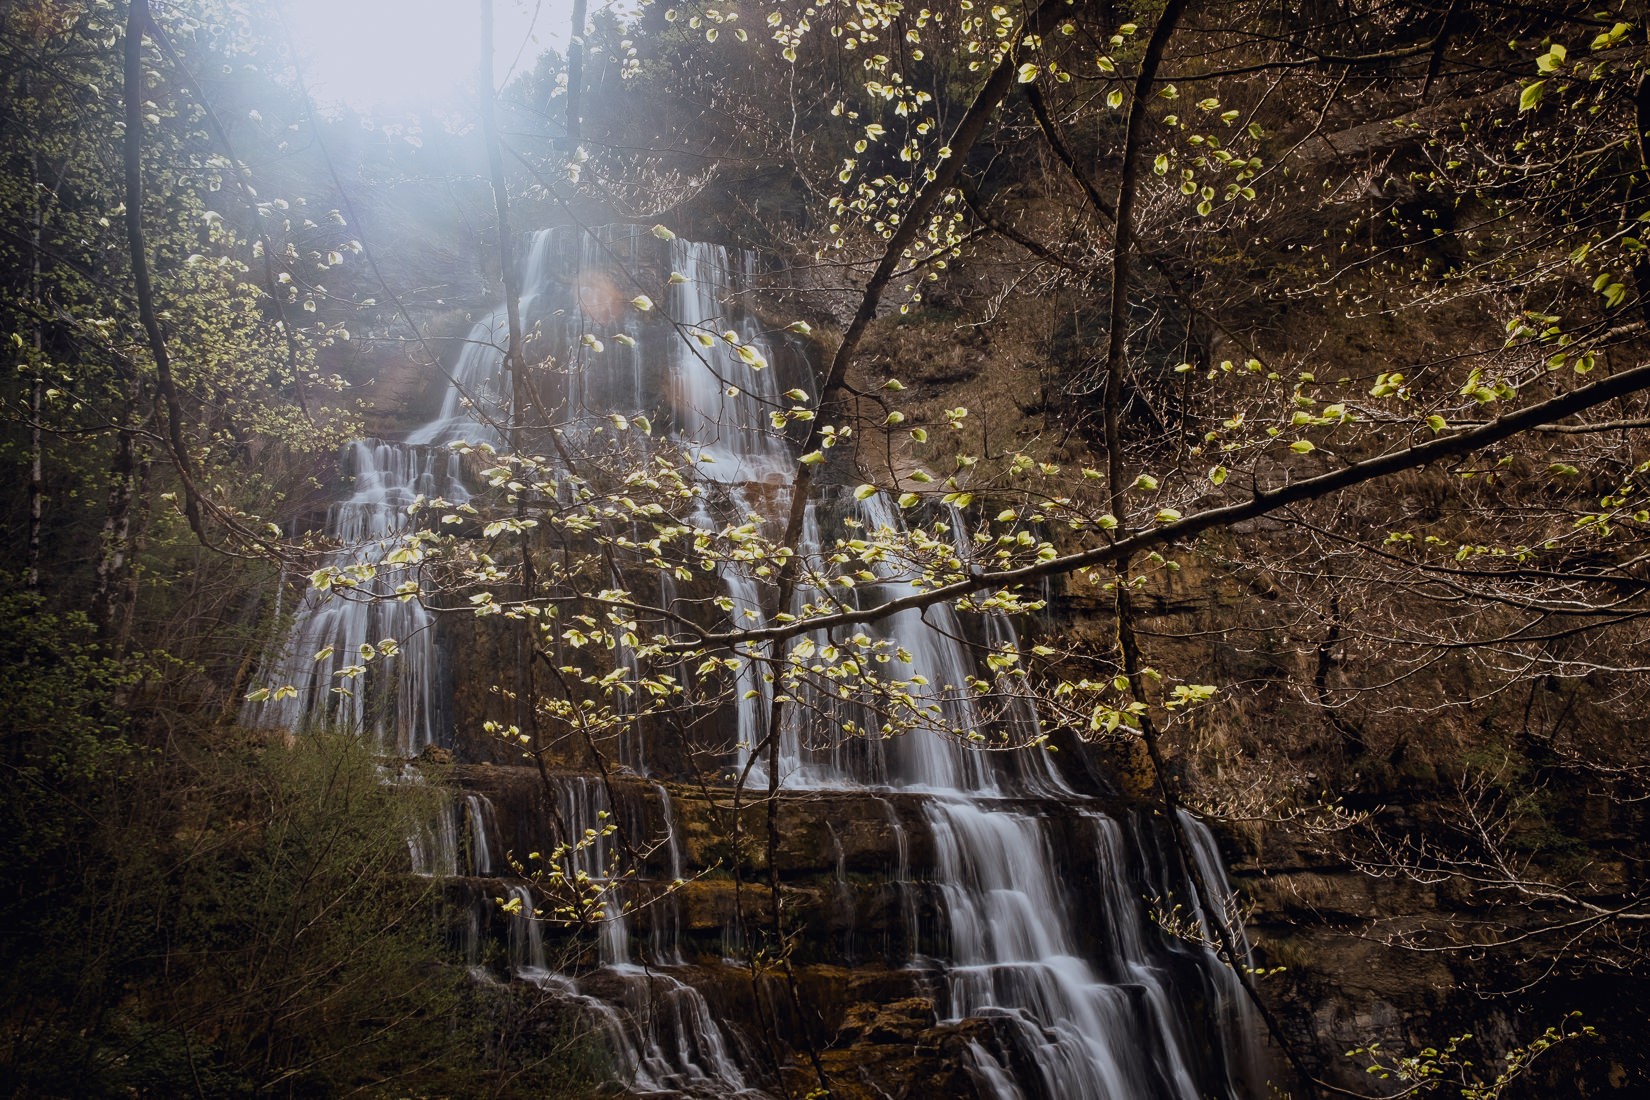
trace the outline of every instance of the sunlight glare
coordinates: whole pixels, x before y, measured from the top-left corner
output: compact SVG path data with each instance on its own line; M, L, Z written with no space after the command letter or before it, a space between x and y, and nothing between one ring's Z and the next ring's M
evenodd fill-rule
M345 104L362 111L374 108L450 107L475 84L479 36L479 0L286 0L284 16L304 66L305 77L318 103ZM572 0L495 0L494 70L497 83L524 69L544 50L565 48Z

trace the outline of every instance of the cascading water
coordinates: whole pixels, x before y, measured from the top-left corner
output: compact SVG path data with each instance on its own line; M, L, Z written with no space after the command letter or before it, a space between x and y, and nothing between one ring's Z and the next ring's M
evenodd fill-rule
M590 883L601 906L595 916L600 966L573 977L550 966L542 922L534 918L535 896L527 886L509 887L513 913L508 930L511 975L563 996L586 1012L600 1030L621 1078L637 1093L752 1096L730 1042L701 992L669 971L683 963L673 938L649 945L647 966L634 961L643 954L632 942L622 883L614 873L621 864L618 819L626 819L622 834L635 837L646 832L647 805L658 807L666 831L659 843L667 867L679 870L681 863L667 791L653 786L650 798L619 813L610 803L605 784L593 776L561 776L553 778L554 815L567 842L555 860L571 880Z
M269 698L247 703L247 724L292 729L322 722L370 736L382 749L410 757L434 742L442 721L442 698L431 614L415 599L398 599L397 590L416 576L405 542L412 525L408 509L416 498L446 493L465 498L456 454L378 440L358 440L346 446L339 469L352 488L349 498L330 506L323 533L339 547L326 557L325 568L335 571L331 592L308 591L297 610L280 660L266 675L281 688ZM384 664L393 655L396 667Z
M1109 817L1073 788L1041 749L992 750L1041 742L1034 705L1021 675L981 672L979 649L1018 650L1013 622L997 613L968 622L941 604L863 626L869 645L895 654L893 674L914 685L908 732L884 738L875 706L816 695L788 708L780 739L780 786L817 797L856 791L883 800L898 857L892 875L914 976L930 981L940 1019L989 1021L993 1039L967 1045L968 1072L979 1094L1004 1098L1240 1097L1255 1094L1255 1025L1236 978L1208 949L1166 936L1150 922L1142 895L1191 897L1198 925L1231 915L1181 882L1161 824ZM592 425L611 415L648 417L716 490L714 514L753 524L780 508L797 455L768 417L789 404L776 369L757 369L733 347L773 360L777 354L748 315L724 304L750 286L752 259L714 246L628 234L548 231L535 235L524 265L522 308L536 351L565 372L555 415L567 441L597 447ZM407 506L420 496L468 500L453 442L500 442L509 406L500 308L476 324L453 366L440 413L404 443L362 442L350 450L353 493L327 517L337 575L364 578L340 600L305 599L272 682L294 685L297 694L250 707L250 721L295 728L320 719L352 726L407 756L445 739L442 679L430 618L417 601L393 598L418 567L402 553L411 527ZM749 1082L760 1074L691 983L673 922L656 912L647 937L633 937L604 824L614 812L606 785L592 778L559 777L554 798L570 868L596 884L604 901L596 966L574 977L550 965L532 891L515 884L508 953L513 976L559 992L589 1011L630 1088L711 1096L757 1095ZM456 871L463 834L472 875L500 871L490 810L468 795L451 836L439 830L413 847L426 872ZM750 763L748 779L765 784L764 762L747 759L764 737L774 689L751 662L738 675L727 763ZM803 553L817 561L828 530L902 531L901 511L880 495L846 504L809 503ZM663 308L676 324L645 323L630 309L615 258L674 271ZM748 565L724 564L718 574L736 626L763 626L765 581ZM905 830L925 827L934 842L933 906L921 907ZM879 601L915 591L897 567L876 562L856 598ZM1206 832L1189 816L1181 821L1205 884L1225 881ZM653 786L670 879L684 874L668 792ZM643 748L634 735L619 744L626 767L647 775ZM690 519L704 529L722 526L704 500ZM920 800L917 819L901 821L894 798ZM944 518L966 559L962 515ZM743 934L731 924L723 932L731 953ZM726 331L737 339L701 341L696 333ZM666 577L659 599L670 607L674 590ZM796 606L822 594L803 585ZM395 639L398 655L385 655L381 639ZM993 684L986 702L972 685Z
M1071 902L1055 878L1062 863L1039 817L1018 808L1026 796L1075 800L1075 794L1038 748L1003 755L982 751L964 738L1006 725L1010 744L1039 743L1035 711L1021 677L998 677L996 714L984 714L969 683L979 672L956 612L943 603L924 612L906 611L865 627L871 645L898 652L904 679L924 685L914 706L928 716L907 734L883 740L869 715L854 716L869 737L812 736L801 716L781 732L781 781L790 788L837 789L872 784L928 794L925 818L936 842L947 957L919 960L945 975L947 1013L954 1019L992 1015L1006 1019L1012 1050L1003 1062L979 1045L972 1049L982 1091L1006 1097L1196 1097L1243 1094L1256 1067L1253 1020L1235 976L1205 949L1184 948L1183 955L1215 994L1214 1026L1198 1028L1188 998L1174 996L1163 937L1150 932L1139 900L1121 894L1127 867L1115 840L1124 826L1094 811L1080 811L1094 818L1105 901L1101 916L1117 943L1105 969L1084 958L1074 935ZM795 458L777 431L749 429L777 399L751 385L774 386L774 376L717 367L696 355L672 355L671 392L684 394L694 414L683 418L683 439L715 457L709 476L726 483L730 466L743 481L794 469ZM738 743L743 756L763 740L772 691L751 665L741 678ZM677 242L673 266L696 273L672 301L682 317L713 314L726 288L709 278L701 265L678 254L706 249ZM724 566L722 574L737 625L763 625L760 588L744 569ZM855 503L850 519L869 533L902 531L900 512L878 493ZM876 565L876 583L860 596L881 601L915 591L892 567ZM1012 622L1002 614L982 615L984 647L1019 649ZM817 553L822 542L817 504L810 502L802 553ZM789 709L792 716L843 715L818 696ZM1212 849L1200 825L1188 817L1182 823L1205 854ZM949 518L960 555L969 552L956 511ZM1224 882L1217 862L1200 860L1204 881ZM818 593L802 590L792 611ZM761 762L752 762L751 777L765 778Z

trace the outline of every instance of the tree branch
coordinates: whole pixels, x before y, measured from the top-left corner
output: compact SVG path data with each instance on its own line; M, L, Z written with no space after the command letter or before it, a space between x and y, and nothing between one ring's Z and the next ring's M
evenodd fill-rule
M947 142L952 154L940 162L932 179L922 188L890 238L881 259L866 286L854 316L834 354L821 387L820 410L829 408L844 396L847 371L888 286L896 274L905 253L947 191L956 185L967 157L997 109L1016 84L1016 54L1012 50L1002 58L965 113ZM791 488L790 510L782 545L794 549L802 531L808 499L813 482L813 466L800 462ZM1072 8L1068 0L1042 0L1013 38L1016 42L1028 35L1044 35ZM797 556L793 553L780 567L775 613L783 612L795 589ZM806 454L818 449L825 418L814 418L800 452Z
M1503 416L1478 427L1351 464L1334 471L1253 495L1247 500L1215 508L1096 547L1018 568L978 572L968 578L865 608L849 610L758 629L707 634L701 642L719 646L786 639L845 624L873 621L907 610L924 608L989 589L1018 585L1119 561L1129 556L1183 542L1204 533L1264 516L1290 505L1329 496L1359 485L1445 459L1464 456L1522 433L1650 388L1650 363Z
M203 545L212 545L205 528L192 460L182 432L183 415L171 367L171 362L155 305L142 222L144 195L142 169L144 102L142 50L144 34L152 22L147 0L132 0L125 33L123 94L125 102L124 164L127 242L137 294L140 320L157 370L157 388L165 406L168 447L182 483L185 516L192 531Z

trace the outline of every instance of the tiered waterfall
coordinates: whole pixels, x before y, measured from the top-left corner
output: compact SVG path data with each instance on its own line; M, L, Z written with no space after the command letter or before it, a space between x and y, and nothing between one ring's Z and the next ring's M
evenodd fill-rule
M1153 899L1184 902L1193 929L1232 918L1224 896L1199 897L1164 818L1139 810L1118 809L1093 780L1065 775L1042 748L986 753L956 731L992 730L1014 743L1038 743L1036 710L1021 683L998 678L988 712L968 686L985 648L1018 645L1014 622L939 607L859 627L909 658L904 676L925 686L923 726L891 738L842 737L841 722L876 731L870 707L796 706L780 734L781 799L837 848L827 927L798 958L822 968L879 968L920 999L931 1017L924 1025L955 1036L957 1070L980 1097L1073 1100L1258 1096L1262 1073L1255 1023L1237 978L1209 947L1165 932L1149 918ZM578 1005L613 1060L613 1072L631 1091L710 1096L778 1094L773 1046L762 1037L739 980L743 931L725 914L718 934L663 886L707 872L698 849L689 851L681 807L686 777L634 732L618 746L623 782L561 769L538 777L539 800L499 806L507 783L476 781L454 799L450 818L412 842L415 870L479 882L469 925L478 981L490 973L533 983ZM787 388L808 388L804 360L756 322L748 306L754 259L719 247L628 232L558 229L533 235L523 267L523 313L535 359L560 364L557 387L565 439L609 415L649 418L659 435L698 457L720 507L735 513L779 508L796 457L794 446L768 423ZM453 729L474 716L452 702L466 618L435 617L415 599L394 598L416 569L394 569L332 597L304 597L281 660L265 678L298 689L248 711L249 721L297 729L316 721L355 727L390 753L410 758L431 745L456 746L461 765L475 729ZM404 441L361 440L346 453L347 494L329 512L326 532L338 545L333 566L385 563L410 527L409 504L421 496L468 500L463 468L452 443L501 442L510 381L503 374L504 310L488 313L451 358L438 413ZM616 881L593 946L580 954L530 914L537 903L531 885L509 875L506 854L533 843L595 835L570 857L599 885L622 857L602 839L602 822L619 821L654 844L638 879ZM744 754L764 740L773 687L752 671L742 674L724 710L725 777L766 789L766 762ZM879 496L851 502L827 492L808 509L810 554L846 524L900 530L901 511ZM713 578L737 623L760 626L772 590L746 568L723 567ZM1225 887L1208 831L1188 816L1180 820L1209 890ZM690 337L693 326L733 334L775 366L754 372L721 341L709 349ZM662 289L653 314L626 307L634 272L646 268ZM910 590L910 581L884 566L859 589L859 599L884 599ZM824 1047L842 1041L810 1024L802 1039ZM663 900L628 915L627 901L663 892ZM864 835L881 839L879 859L864 859ZM866 897L885 899L874 921L861 912ZM942 518L959 536L961 515Z

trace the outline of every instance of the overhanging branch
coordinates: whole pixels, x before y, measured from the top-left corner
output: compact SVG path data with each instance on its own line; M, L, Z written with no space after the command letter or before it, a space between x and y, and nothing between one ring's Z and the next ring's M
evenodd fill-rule
M1351 464L1334 471L1253 495L1245 501L1214 508L1093 548L1014 569L978 572L965 579L875 605L756 629L708 634L700 641L676 649L786 640L820 629L879 620L906 610L921 609L990 589L1020 585L1109 563L1185 541L1205 533L1264 516L1287 506L1330 496L1358 485L1449 458L1457 458L1618 399L1650 389L1650 363L1497 418L1481 426Z

